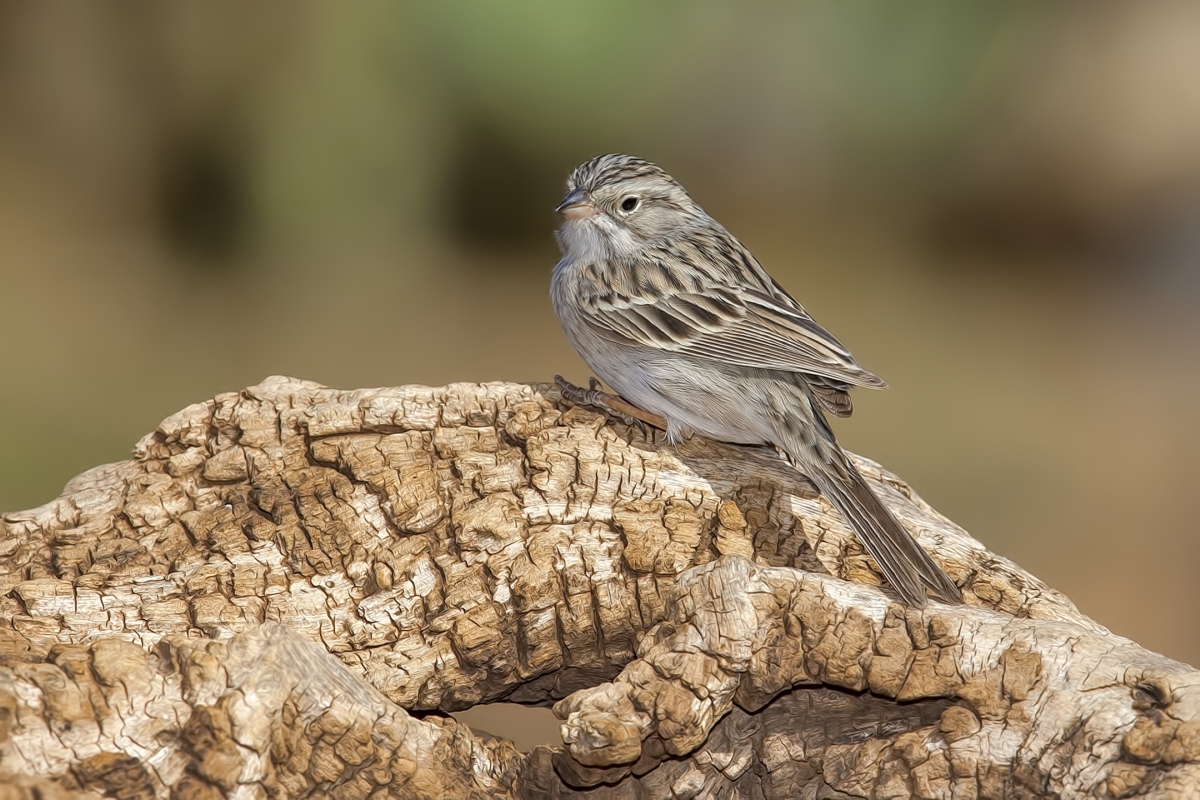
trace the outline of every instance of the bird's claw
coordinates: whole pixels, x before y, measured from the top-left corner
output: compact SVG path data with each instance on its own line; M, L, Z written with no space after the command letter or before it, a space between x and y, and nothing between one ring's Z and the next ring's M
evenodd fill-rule
M666 423L665 419L636 407L619 397L600 390L601 382L594 377L589 377L589 388L585 389L571 383L560 375L555 375L554 380L563 397L574 405L594 408L631 426L636 426L644 436L649 436L647 425L652 425L665 429Z
M564 398L575 405L595 408L607 411L611 411L603 402L602 393L599 389L600 383L594 376L589 379L589 389L572 384L560 375L555 375L554 380Z

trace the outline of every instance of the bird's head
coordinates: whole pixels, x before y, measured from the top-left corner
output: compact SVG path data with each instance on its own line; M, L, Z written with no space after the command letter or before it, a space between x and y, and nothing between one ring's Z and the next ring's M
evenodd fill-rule
M564 216L557 237L564 254L572 260L597 261L635 257L646 245L681 233L690 225L706 216L703 210L672 177L650 162L628 155L610 154L596 157L578 166L572 173L567 183L568 193L556 210Z

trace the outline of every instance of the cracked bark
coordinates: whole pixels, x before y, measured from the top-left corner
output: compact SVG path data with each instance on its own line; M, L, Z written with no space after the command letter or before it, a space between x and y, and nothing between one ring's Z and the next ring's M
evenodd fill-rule
M1197 672L1113 635L1078 612L1067 598L986 549L871 461L858 461L883 496L963 589L969 605L908 610L881 588L874 566L835 511L771 451L694 440L677 447L582 409L565 409L553 387L500 384L346 391L277 378L179 411L139 443L131 460L85 472L45 507L3 516L0 528L0 797L186 797L335 795L341 797L1173 797L1200 793L1200 689ZM549 705L564 719L564 747L521 754L505 741L475 733L443 713L499 699Z

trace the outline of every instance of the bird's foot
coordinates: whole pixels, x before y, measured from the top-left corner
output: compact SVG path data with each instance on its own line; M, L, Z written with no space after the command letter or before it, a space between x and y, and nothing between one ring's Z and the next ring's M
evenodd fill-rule
M599 390L600 383L595 377L589 378L589 388L585 389L569 382L560 375L556 375L554 379L564 398L575 405L595 408L632 426L636 426L642 431L643 435L647 435L646 424L662 429L667 429L667 422L665 418L632 405L619 396Z

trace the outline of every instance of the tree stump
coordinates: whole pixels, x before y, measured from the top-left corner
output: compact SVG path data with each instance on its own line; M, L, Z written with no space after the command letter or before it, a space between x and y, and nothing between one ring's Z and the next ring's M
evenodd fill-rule
M0 539L0 798L17 797L670 797L1175 797L1200 795L1200 673L1114 635L1078 612L1068 599L975 541L875 463L857 460L880 494L963 590L968 605L910 609L896 602L845 522L775 451L694 439L681 445L563 403L554 386L495 384L340 391L283 377L256 386L187 407L138 443L132 459L85 472L45 507L2 516ZM552 706L563 721L564 746L520 753L507 741L471 731L446 713L497 700Z

